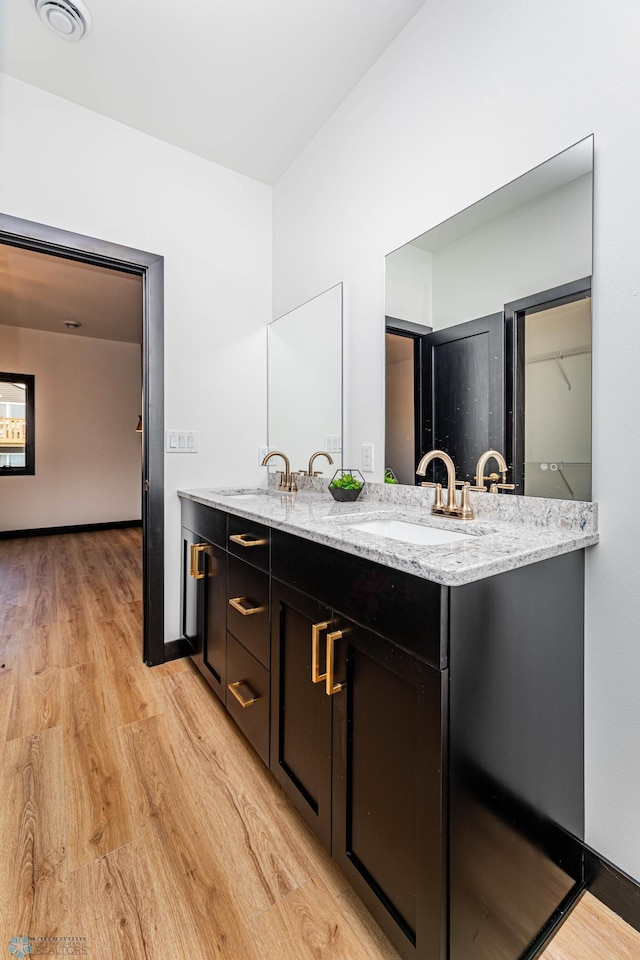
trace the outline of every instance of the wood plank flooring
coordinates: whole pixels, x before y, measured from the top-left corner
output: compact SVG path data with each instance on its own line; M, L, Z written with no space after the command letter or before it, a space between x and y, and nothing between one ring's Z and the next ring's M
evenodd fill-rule
M399 960L396 953L368 914L187 659L148 670L141 661L141 555L139 529L0 541L0 954L13 936L77 938L78 954L97 960L162 960L182 956L200 960ZM640 936L587 893L546 950L542 960L629 960L640 956ZM34 951L51 953L53 940L44 940Z

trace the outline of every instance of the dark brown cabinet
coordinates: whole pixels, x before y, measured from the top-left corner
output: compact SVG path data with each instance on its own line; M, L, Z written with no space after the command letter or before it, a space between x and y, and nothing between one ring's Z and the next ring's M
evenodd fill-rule
M182 505L182 634L186 649L210 685L265 763L269 762L270 687L269 665L270 657L269 578L263 567L269 565L269 529L235 518L224 513L183 498Z
M274 579L272 583L272 720L271 769L289 797L340 866L354 888L402 954L426 958L439 957L444 932L445 822L442 815L445 727L443 720L447 675L323 603ZM314 578L316 552L307 550L307 564L300 555L296 566L301 579ZM283 546L281 534L274 537L274 562L278 567ZM402 629L402 611L397 611L397 628ZM351 588L344 582L345 597Z
M540 930L562 912L581 886L583 823L583 552L576 552L459 587L445 587L276 530L272 537L272 770L402 956L419 960L522 960L533 949ZM314 673L331 675L314 692Z
M540 930L549 928L580 890L583 876L583 550L570 553L461 586L448 587L231 515L200 505L183 500L183 634L193 657L240 727L405 960L521 960L538 955Z

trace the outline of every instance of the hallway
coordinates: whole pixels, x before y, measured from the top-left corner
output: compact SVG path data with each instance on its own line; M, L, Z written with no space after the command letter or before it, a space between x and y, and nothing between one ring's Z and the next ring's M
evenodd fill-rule
M98 960L166 960L182 956L204 960L397 960L397 955L362 907L187 659L148 669L141 661L141 530L133 529L0 541L0 841L0 953L13 937L30 936L34 957L61 949ZM640 955L640 937L587 894L544 955L544 960L629 960Z

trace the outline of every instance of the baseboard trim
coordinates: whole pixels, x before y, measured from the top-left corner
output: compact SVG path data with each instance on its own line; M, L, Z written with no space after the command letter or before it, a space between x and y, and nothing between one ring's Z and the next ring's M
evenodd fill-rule
M0 531L0 540L74 533L89 532L112 529L119 529L131 527L142 527L142 520L124 520L100 523L96 523L40 528L36 528L8 531Z
M584 850L584 866L586 886L593 895L635 929L640 931L640 884L589 847L585 845Z
M170 641L165 641L164 648L164 660L161 662L166 662L181 658L190 655L192 651L189 645L181 638ZM152 666L156 664L148 664Z

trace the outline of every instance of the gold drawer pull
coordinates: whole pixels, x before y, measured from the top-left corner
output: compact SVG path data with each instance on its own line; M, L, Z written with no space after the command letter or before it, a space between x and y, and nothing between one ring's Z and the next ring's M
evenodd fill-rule
M255 538L250 534L240 534L236 535L230 535L229 540L244 547L255 547L265 545L269 542L265 539Z
M200 570L199 557L202 552L206 550L206 543L190 544L190 576L196 579L201 579L205 576L204 572Z
M312 683L319 683L326 679L326 673L320 674L320 633L324 630L328 629L330 625L328 621L312 624L312 658L311 662L312 672Z
M250 606L251 602L247 597L240 597L236 598L229 598L228 603L236 610L244 616L261 613L265 611L266 607L262 606Z
M228 684L228 689L243 708L245 708L257 702L262 698L258 695L252 694L250 699L245 699L239 691L239 687L243 685L250 689L249 685L246 681L242 680Z
M334 683L334 670L335 664L334 647L335 641L341 639L346 631L337 630L327 635L327 655L326 690L327 695L331 696L343 689L343 683Z

